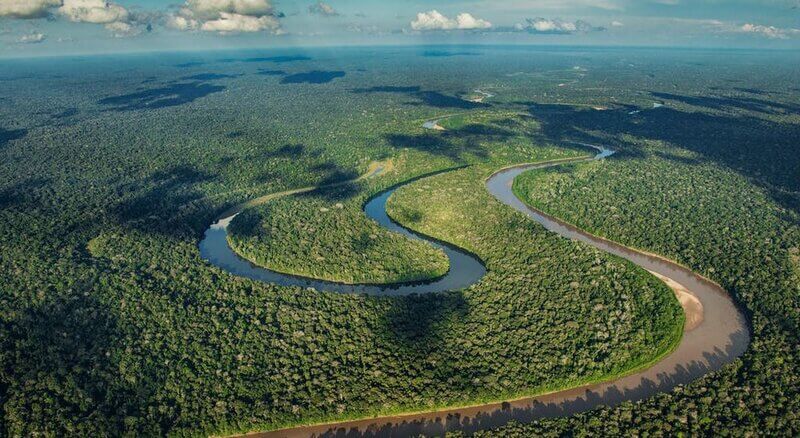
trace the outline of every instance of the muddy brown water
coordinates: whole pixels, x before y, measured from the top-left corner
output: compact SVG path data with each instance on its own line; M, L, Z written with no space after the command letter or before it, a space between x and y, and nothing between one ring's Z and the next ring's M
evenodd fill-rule
M697 326L685 331L680 344L672 353L648 369L607 382L589 385L545 395L482 405L406 415L400 415L293 428L248 435L264 438L327 437L397 437L423 434L434 436L457 430L469 433L483 429L501 426L513 420L525 423L546 417L566 416L586 411L601 406L614 406L626 401L637 401L693 381L724 366L743 354L750 342L750 334L747 319L728 293L715 283L696 274L687 268L658 256L639 251L590 234L549 215L527 206L512 193L512 185L515 178L527 170L561 165L563 162L520 165L498 171L487 180L487 189L495 198L541 224L547 229L564 237L580 241L613 255L624 258L645 269L663 276L681 285L701 303L703 320ZM610 156L615 152L595 145L579 144L600 151L593 159L602 159ZM380 207L385 208L386 199L381 199Z

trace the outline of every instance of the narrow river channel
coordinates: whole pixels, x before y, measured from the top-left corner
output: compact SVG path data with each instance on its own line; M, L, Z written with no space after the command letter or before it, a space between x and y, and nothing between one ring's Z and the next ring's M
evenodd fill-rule
M266 438L278 437L375 436L441 435L448 431L460 430L468 433L505 424L511 420L529 422L539 418L571 415L603 405L612 406L625 401L636 401L690 382L720 368L743 354L750 342L750 334L746 318L725 290L716 284L675 263L655 255L645 253L590 234L526 205L513 194L512 185L515 178L527 170L562 165L564 161L555 163L523 164L500 170L486 181L487 190L501 202L535 220L549 230L569 239L578 240L613 255L624 258L656 275L682 294L681 302L687 315L687 325L682 339L676 350L650 368L615 380L531 398L416 414L382 417L372 419L293 428L251 435ZM451 270L445 277L431 283L387 286L365 285L349 285L306 279L278 273L255 266L236 255L227 243L227 226L237 213L233 213L211 226L200 246L202 256L213 264L235 275L287 286L313 287L320 290L349 293L369 293L385 295L398 295L462 289L476 282L485 274L485 268L477 258L458 249L426 238L396 224L386 215L385 204L395 189L390 189L369 201L364 209L368 216L386 228L414 239L421 239L443 249L450 258ZM582 146L600 151L591 159L604 159L613 155L615 151L592 145L577 143Z
M241 210L230 213L209 228L200 244L201 256L212 264L234 275L283 286L294 286L338 293L360 293L378 295L406 295L414 293L429 293L463 289L478 282L487 271L478 258L456 247L430 239L403 227L391 220L386 212L386 202L398 187L394 187L379 194L368 201L363 208L366 215L387 229L415 240L422 240L444 251L450 262L450 270L442 277L433 281L380 285L352 285L284 274L258 266L239 256L231 247L228 241L228 226Z

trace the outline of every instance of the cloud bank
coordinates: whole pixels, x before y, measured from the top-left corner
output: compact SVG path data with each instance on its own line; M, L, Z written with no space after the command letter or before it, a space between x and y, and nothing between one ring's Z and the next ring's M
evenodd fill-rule
M788 39L792 37L800 36L800 29L788 28L780 28L772 26L767 26L747 23L737 28L737 31L741 33L746 33L760 35L772 39Z
M18 38L16 41L21 44L36 44L45 41L46 37L43 33L33 33L32 34L24 35Z
M123 7L113 3L102 0L64 0L63 4L58 10L59 13L71 21L98 24L123 23L128 23L130 16L129 12Z
M115 22L109 23L104 26L107 30L111 32L112 36L119 38L131 37L139 35L143 32L142 28L131 24L126 22L117 21Z
M157 25L185 31L212 32L221 34L267 32L275 34L283 34L282 22L283 14L275 10L274 0L182 0L166 12L155 7L148 11L129 6L139 0L0 0L0 18L21 19L44 19L78 23L89 23L104 27L112 37L131 37L150 31ZM606 21L608 28L614 30L613 36L637 32L682 35L687 32L692 38L711 37L724 37L734 42L751 40L755 42L777 44L783 41L800 39L800 29L788 24L754 22L752 16L746 16L741 21L676 17L645 17L653 26L644 25L635 20L626 17L623 6L631 3L635 0L536 0L536 10L548 11L545 15L556 16L568 6L620 11L613 16L620 20ZM541 17L529 18L515 25L513 21L497 26L487 20L465 12L452 16L444 15L434 8L426 12L418 12L407 28L394 30L367 22L349 23L342 20L334 20L342 31L379 34L489 30L505 33L524 32L536 35L582 35L605 30L581 19L575 21ZM342 15L326 0L307 0L308 13L323 19ZM505 10L517 11L521 14L530 9L531 1L508 0L504 5ZM646 0L651 3L687 5L687 0ZM762 0L771 5L782 4L791 0ZM298 35L318 35L312 30L299 29ZM708 4L719 0L696 0ZM364 18L364 14L353 14L357 17ZM29 30L33 36L38 32Z
M411 28L416 31L432 31L455 30L465 30L488 29L493 25L488 21L477 18L468 13L462 13L457 15L455 19L448 18L440 13L436 10L432 10L427 12L421 12L417 14L416 19L411 22Z
M273 33L282 33L280 23L272 5L269 0L187 0L176 12L167 17L166 23L169 27L180 30L191 31L198 30L211 32L230 33L269 31Z
M41 18L47 16L52 8L61 6L61 0L0 0L0 17L8 17L24 19Z
M309 13L329 17L339 16L339 14L332 6L326 3L320 1L315 4L309 6Z
M153 18L148 14L133 14L124 7L106 0L0 0L0 17L8 17L22 19L33 19L49 17L61 17L75 23L83 23L102 24L116 37L134 36L142 33L143 28L150 28L149 21ZM40 41L24 41L28 42L42 42Z
M592 26L591 24L583 20L578 20L574 22L564 21L557 19L549 19L539 17L535 18L528 18L525 23L515 24L515 29L519 31L525 31L536 34L554 34L559 35L582 34L597 31L602 31L606 28Z

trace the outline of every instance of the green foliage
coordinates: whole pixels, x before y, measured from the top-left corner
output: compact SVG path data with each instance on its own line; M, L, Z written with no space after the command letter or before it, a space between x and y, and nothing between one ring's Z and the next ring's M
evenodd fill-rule
M379 177L290 197L281 198L245 211L233 221L230 227L229 241L234 250L248 260L275 271L332 281L360 284L383 284L432 279L444 275L449 267L448 261L442 252L427 245L389 232L364 216L362 208L371 195L392 184L411 179L425 170L447 165L447 161L421 157L413 151L409 151L388 163L389 170ZM538 127L532 119L512 113L483 112L458 116L459 126L448 125L448 132L432 134L426 133L406 137L404 141L411 143L425 141L449 154L449 150L470 152L456 158L461 161L507 160L516 155L526 161L536 149L528 137ZM572 156L575 152L550 150L552 156Z
M664 286L621 262L547 234L526 219L507 212L496 217L499 222L485 238L489 247L505 248L510 237L517 248L538 240L555 251L550 257L531 250L496 257L477 246L494 271L486 283L469 291L396 299L338 295L273 286L232 278L200 261L195 238L228 204L201 197L181 208L177 218L169 209L192 193L203 173L183 171L156 175L114 209L68 234L61 258L50 237L54 226L68 226L94 214L63 202L46 211L65 223L32 229L29 220L14 208L4 211L9 225L5 229L21 249L11 249L4 260L3 281L28 308L6 314L4 351L25 353L4 356L6 427L12 435L41 431L173 433L269 428L331 418L346 418L476 401L573 385L620 372L654 357L673 341L654 320L668 324L677 306ZM525 120L516 122L503 116L496 120L512 128L489 124L433 136L419 131L409 139L426 138L444 155L410 149L397 153L397 171L376 179L341 202L356 215L363 197L408 178L485 157L499 167L505 163L575 156L583 152L537 147L524 134ZM449 211L475 210L476 214L504 209L495 205L476 208L487 196L482 189L465 192L480 197ZM576 259L602 275L594 284L591 275L569 268ZM586 307L599 305L621 317L609 320ZM299 198L303 209L322 201L319 195ZM41 278L59 293L38 292L42 280L32 283L29 278ZM651 299L653 306L638 306L635 314L628 309L634 301ZM544 256L549 262L532 271L527 264ZM480 187L484 174L472 172L470 185ZM577 315L591 315L584 326L573 320ZM639 318L641 311L649 313L663 318ZM64 362L78 368L64 374ZM433 206L438 215L447 204ZM412 186L426 188L428 179Z
M717 281L747 306L753 324L753 338L751 347L740 362L671 395L663 394L637 405L626 404L616 409L581 415L574 418L529 425L511 425L479 436L528 436L532 434L571 433L594 435L625 433L644 434L666 431L691 435L723 435L731 433L730 424L736 425L736 430L797 432L799 401L796 395L799 374L797 350L800 316L800 292L797 271L797 257L800 234L798 213L776 202L772 191L754 186L753 181L733 171L702 160L695 153L658 143L641 143L641 158L621 157L604 162L583 163L566 168L537 170L524 174L515 182L515 191L534 206L602 236L675 259ZM665 418L675 418L668 430Z
M580 243L568 241L546 231L523 215L513 212L492 198L483 186L485 180L496 168L489 166L476 166L471 168L429 178L401 188L390 199L386 209L394 219L420 232L455 244L477 254L486 264L489 273L481 283L469 289L464 295L488 304L498 300L505 302L511 298L493 291L507 291L513 295L514 309L538 309L536 319L527 321L527 329L536 333L539 340L558 346L559 353L537 360L539 369L552 376L558 375L562 366L573 369L577 375L550 388L562 388L581 380L579 374L587 374L586 381L593 381L627 372L649 362L673 348L681 337L684 315L673 294L663 283L627 262L604 254ZM516 320L514 311L495 313L484 317L498 324L505 319ZM506 342L516 344L515 336L527 337L516 331ZM612 345L625 345L625 349L616 349ZM595 328L588 333L583 330L589 327Z
M697 161L691 164L676 163L677 156L683 161L697 160L696 155L684 150L665 149L661 144L641 147L648 157L641 159L625 159L579 164L556 170L545 169L529 172L516 181L515 191L533 205L590 231L618 241L672 258L723 284L743 302L758 303L758 312L782 317L770 323L784 322L791 332L800 332L800 298L793 287L790 251L800 240L800 233L796 224L800 216L775 202L765 190L754 187L744 177L714 165ZM768 296L760 293L765 287L774 292ZM658 192L658 197L644 195Z
M626 144L625 134L679 143L728 172L742 174L734 188L755 187L776 204L733 197L681 227L661 228L654 213L668 211L658 195L677 174L668 168L682 163L680 156L654 168L660 186L649 186L642 175L633 181L649 190L627 188L628 198L607 198L619 209L641 197L654 202L624 221L647 221L636 227L612 227L643 241L646 226L662 231L649 243L719 279L752 312L755 336L751 350L742 360L696 383L639 403L525 426L512 425L488 435L610 435L798 433L797 266L787 261L799 245L791 227L798 155L795 150L798 71L790 53L734 55L699 52L582 50L575 56L518 48L489 48L472 57L420 58L415 50L315 51L311 60L282 64L228 61L253 57L253 53L194 54L195 67L180 55L108 57L3 62L0 123L0 435L192 435L257 429L439 406L574 385L646 361L670 343L664 334L676 307L662 285L623 262L543 232L540 227L486 199L480 176L507 163L575 156L575 151L533 147L575 138ZM392 203L416 227L448 222L454 229L429 229L484 256L490 269L484 282L466 291L399 299L339 295L266 285L233 277L201 261L197 244L207 226L226 209L262 195L351 177L386 157L407 160L403 172L362 190L364 195L425 172L484 162L492 164L413 184ZM219 72L232 75L194 88L219 91L174 106L120 111L98 102L132 94L187 89L171 86L192 75ZM328 70L331 58L346 75L326 84L280 84L280 78L259 75L259 70L279 68L290 74ZM497 112L496 120L473 120L440 133L422 131L421 122L450 114ZM628 117L628 104L647 109L656 100L652 90L676 92L708 97ZM498 95L479 108L453 97L489 83ZM713 191L727 189L703 178L680 181L681 190L712 184L701 206L713 205ZM780 93L759 96L733 90L733 80ZM442 204L420 206L411 193L435 193ZM585 226L600 233L606 225L587 209ZM720 249L730 220L738 243ZM606 105L610 111L577 110L571 105ZM611 334L602 340L581 320ZM763 205L773 217L762 226L749 224L764 218ZM640 164L637 143L624 150ZM631 314L625 305L653 299ZM660 342L645 342L637 326ZM672 244L674 233L680 233L687 245ZM722 106L699 113L704 103ZM527 110L532 119L509 116ZM608 313L588 312L600 303Z
M244 212L234 220L230 227L229 242L238 253L257 264L279 272L332 281L354 284L382 284L407 282L437 278L447 273L450 265L444 252L422 242L408 239L398 234L390 232L365 216L361 208L368 198L362 188L363 182L343 187L323 189L303 195L283 198Z

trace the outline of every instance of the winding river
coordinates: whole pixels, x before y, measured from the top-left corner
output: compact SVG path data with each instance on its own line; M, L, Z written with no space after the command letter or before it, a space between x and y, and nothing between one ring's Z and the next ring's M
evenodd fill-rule
M284 286L294 286L341 293L360 293L378 295L406 295L414 293L430 293L464 289L478 282L487 271L478 258L454 246L428 238L405 228L392 221L386 212L386 202L398 187L394 187L371 198L363 207L367 216L389 230L403 235L411 239L425 241L437 248L441 249L449 259L450 269L443 277L429 281L381 285L359 284L347 284L301 277L282 273L258 266L239 256L231 247L228 241L228 225L248 206L243 206L227 213L207 230L200 244L201 256L212 264L237 276ZM270 200L285 196L312 191L320 187L312 187L282 193L268 198ZM358 179L370 178L380 174L384 168L377 167Z
M437 411L299 427L252 435L262 437L355 436L376 436L441 435L448 431L459 430L468 433L505 424L511 420L528 422L541 418L576 414L602 405L613 406L625 401L636 401L690 382L731 362L745 351L751 339L746 317L724 290L717 284L672 261L595 236L524 204L512 193L512 184L515 178L527 170L556 166L569 162L604 159L615 153L611 150L589 144L575 143L581 146L598 150L595 157L545 163L522 164L503 169L489 177L486 182L487 190L501 202L540 223L547 229L569 239L578 240L613 255L626 259L658 276L674 290L688 317L681 342L673 352L650 368L610 381L534 397ZM399 295L461 289L479 281L486 269L477 258L458 249L429 239L406 229L393 222L386 213L384 205L395 189L390 189L369 200L364 209L366 214L388 229L415 239L422 239L444 250L450 258L451 268L446 276L431 283L387 286L369 285L346 285L285 275L255 266L236 255L227 243L227 226L239 211L234 211L210 227L200 246L203 257L215 265L235 275L278 284L308 287L337 292ZM364 177L377 175L380 170Z

